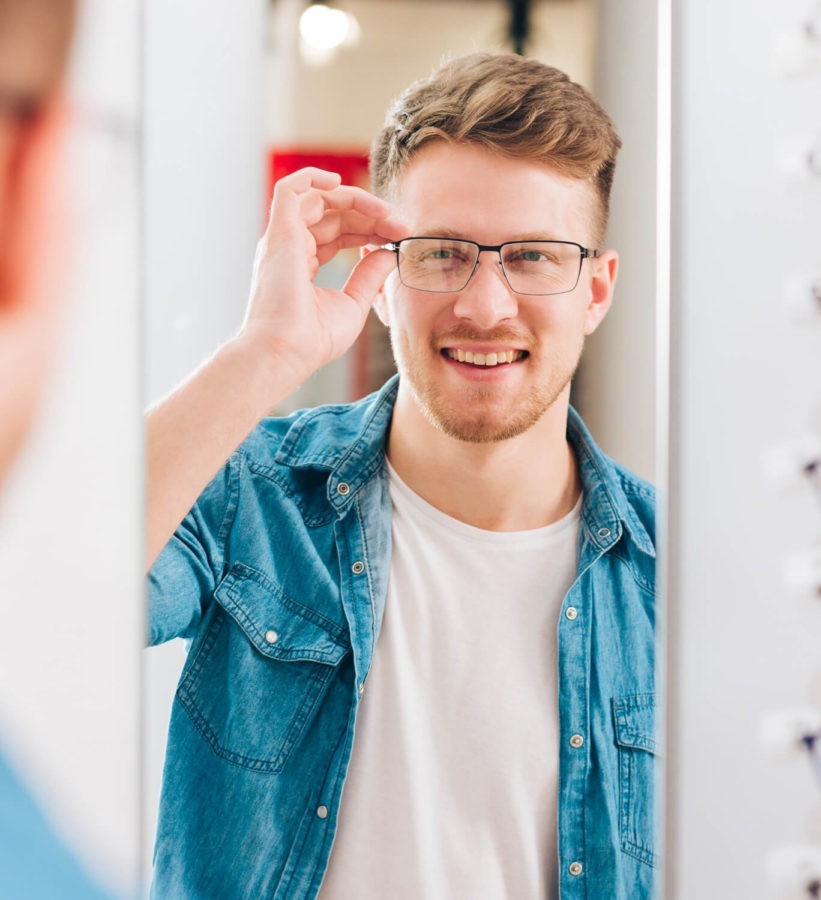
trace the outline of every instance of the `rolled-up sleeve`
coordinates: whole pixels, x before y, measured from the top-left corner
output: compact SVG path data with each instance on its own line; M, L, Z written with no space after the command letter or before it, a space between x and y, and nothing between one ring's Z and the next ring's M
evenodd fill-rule
M237 471L240 456L236 452L220 470L205 489L178 528L153 565L148 576L148 644L155 645L179 637L188 639L194 636L204 612L223 574L226 540L236 509Z

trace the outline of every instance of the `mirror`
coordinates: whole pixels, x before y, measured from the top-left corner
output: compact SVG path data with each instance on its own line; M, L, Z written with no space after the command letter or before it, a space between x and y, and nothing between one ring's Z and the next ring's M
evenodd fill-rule
M552 498L562 516L539 527L573 526L588 542L590 569L568 572L551 620L559 658L564 680L552 686L553 718L541 732L554 749L551 778L543 779L544 805L565 817L558 838L545 818L542 845L559 851L531 862L545 892L574 879L588 878L612 896L649 897L658 864L650 793L655 749L651 632L654 529L647 483L655 480L656 39L654 3L605 4L581 0L522 3L347 0L318 26L319 4L280 0L272 4L189 13L149 1L146 12L146 195L147 395L156 402L234 333L242 322L256 243L263 229L274 177L310 164L343 171L346 183L365 183L364 157L392 99L450 54L510 50L512 22L528 55L563 70L595 94L615 122L621 138L606 246L619 250L619 275L612 309L588 340L569 397L600 449L636 474L617 514L589 508L583 525L573 491ZM383 679L357 669L355 648L383 639L379 618L351 620L352 611L322 607L320 586L329 578L355 592L361 577L384 603L388 572L369 570L361 542L373 536L364 525L324 551L336 564L308 577L286 529L275 557L223 559L216 544L205 547L196 517L190 521L187 569L157 576L198 591L205 582L221 617L193 613L175 633L175 589L163 590L161 636L181 632L191 646L179 639L148 651L146 659L146 844L153 844L170 716L176 717L166 779L192 828L228 803L270 802L290 767L313 773L269 834L276 872L257 873L259 890L314 893L318 885L289 848L298 844L318 860L336 838L325 889L342 891L348 877L340 850L355 847L331 772L341 772L342 735L313 710L348 695L361 697L363 741L374 755L363 758L355 742L347 781L349 809L367 809L370 765L378 756L379 740L397 730L374 725ZM393 367L385 332L374 316L353 348L270 409L278 416L322 403L348 403L379 387ZM307 493L333 468L326 501L341 512L364 502L352 471L342 480L331 444L324 463L308 429L289 432L306 465L297 479ZM460 850L479 873L501 877L526 841L499 852L487 807L479 807L482 825ZM413 787L460 836L470 820L470 806L454 800L435 778ZM201 741L226 780L180 783L181 751ZM269 504L296 487L254 456L252 477ZM160 854L170 885L186 886L185 847L174 857L168 830ZM387 877L379 863L392 837L380 831L356 838L372 859L371 877ZM593 834L582 805L596 795L613 817L613 831ZM460 697L451 683L409 681L402 696L410 704L426 694ZM447 894L457 883L441 881L444 863L435 848L418 846L427 876ZM624 648L618 637L633 634L640 662L616 684L611 676ZM617 587L630 595L629 616L603 605L621 565L632 574ZM353 250L323 268L318 279L338 286L359 254ZM470 716L443 721L447 757L462 726L482 722ZM227 853L209 831L197 873L215 879L206 855ZM246 502L250 484L237 468L223 488ZM329 541L327 506L302 512ZM242 670L229 675L213 662L231 649ZM515 238L483 232L457 235L486 245ZM411 842L421 834L401 817L396 834ZM261 835L245 822L250 844L242 853L259 853ZM235 706L227 701L226 684L251 693ZM336 21L346 31L336 48L328 31ZM632 772L633 785L618 787L619 772ZM418 739L409 719L405 752ZM491 729L476 744L477 758L486 750ZM278 706L265 691L290 692ZM426 497L410 490L409 510ZM600 781L590 780L590 768L607 770ZM399 770L387 768L380 775L386 785ZM584 858L583 844L605 848ZM413 454L405 452L405 471L413 472ZM603 574L601 560L622 560ZM523 689L521 704L537 702Z

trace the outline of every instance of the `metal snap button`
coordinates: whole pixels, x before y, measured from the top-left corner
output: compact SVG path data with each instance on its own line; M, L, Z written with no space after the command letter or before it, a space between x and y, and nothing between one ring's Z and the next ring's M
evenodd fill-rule
M273 630L267 630L264 636L267 643L272 644L276 643L279 636L277 632Z
M567 608L566 613L566 617L570 620L574 620L577 618L578 612L576 608L571 606Z
M611 533L609 528L603 527L598 530L598 536L603 537L608 537Z
M344 482L340 482L337 486L337 491L339 495L343 496L347 496L350 492L350 488L349 484Z
M569 866L569 871L571 875L577 876L581 874L583 870L583 866L580 862L574 861Z
M577 748L582 747L584 743L584 739L582 735L578 734L575 734L570 737L569 741L572 747Z
M357 575L362 573L365 567L363 561L356 561L352 566L352 572Z
M316 811L317 816L321 819L327 818L328 814L328 810L326 806L320 805Z
M359 683L358 688L358 692L360 696L364 693L365 686L364 683Z

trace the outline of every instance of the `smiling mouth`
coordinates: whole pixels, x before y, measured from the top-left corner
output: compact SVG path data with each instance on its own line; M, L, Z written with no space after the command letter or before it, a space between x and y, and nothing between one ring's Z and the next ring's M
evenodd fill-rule
M517 362L528 355L527 351L519 350L511 350L487 353L480 353L454 348L445 348L441 352L452 360L481 367L490 367Z

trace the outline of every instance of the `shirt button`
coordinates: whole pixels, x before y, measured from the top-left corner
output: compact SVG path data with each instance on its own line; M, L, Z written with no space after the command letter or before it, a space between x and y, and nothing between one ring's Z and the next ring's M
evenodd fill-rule
M266 631L264 636L267 643L272 644L276 643L279 637L277 632L273 630Z
M321 819L327 818L328 814L328 810L326 806L320 805L316 811L317 816Z
M362 573L365 567L363 561L356 561L352 566L352 572L357 575Z
M365 686L363 682L358 685L358 692L360 696L364 693Z
M569 871L571 875L576 876L580 875L583 871L583 867L581 863L577 861L573 861L569 866Z
M337 485L337 493L342 496L347 496L350 492L350 487L348 483L342 482Z
M574 620L577 618L578 612L576 608L571 606L567 608L566 613L566 617L570 620Z
M611 533L609 528L603 527L598 530L598 535L603 538L608 537Z
M584 743L584 739L582 735L578 734L575 734L570 737L569 742L573 748L578 748L582 747Z

